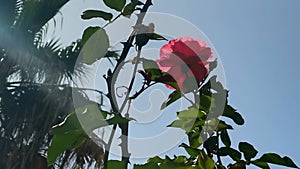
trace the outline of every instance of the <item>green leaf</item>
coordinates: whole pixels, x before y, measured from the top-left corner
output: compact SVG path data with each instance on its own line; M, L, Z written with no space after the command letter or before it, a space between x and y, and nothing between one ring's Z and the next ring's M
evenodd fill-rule
M218 93L223 93L227 92L224 88L222 84L220 83L222 82L217 81L217 76L215 75L211 77L208 82L201 87L201 91L205 93L203 94L207 94L207 95L211 93L207 93L207 91L212 90L216 91Z
M263 169L270 169L270 168L267 162L262 162L258 160L254 160L256 161L251 161L251 164L255 165Z
M76 113L72 112L74 113L69 114L64 120L63 122L59 124L52 127L52 131L54 135L64 134L74 130L78 130L82 129L81 125L76 114Z
M222 165L217 165L217 169L226 169L226 167Z
M187 132L191 131L194 123L196 121L193 119L181 119L173 121L170 125L166 126L169 127L171 127L180 128Z
M83 62L87 64L92 64L96 61L100 59L105 56L108 50L109 46L109 40L108 35L107 35L105 30L99 27L88 27L84 32L82 38L82 48Z
M149 157L148 162L158 163L162 163L164 160L158 156L156 156L154 157L150 158Z
M267 154L263 154L263 156L259 159L258 160L258 161L263 162L272 163L270 164L275 164L283 166L295 168L299 168L289 157L283 156L285 157L281 157L277 154L273 153L265 153Z
M257 155L258 151L250 144L246 142L240 142L238 147L240 151L244 154L245 159L248 161L250 161L250 159L255 157Z
M48 149L47 156L47 161L49 166L53 164L56 160L58 156L66 150L71 149L73 149L77 147L88 138L88 137L83 130L77 129L79 130L74 130L61 134L55 134L52 139L52 141Z
M135 44L139 47L145 46L149 41L150 39L148 32L144 33L145 32L141 33L138 33L135 38Z
M126 163L123 161L113 160L109 160L107 164L108 164L107 168L110 169L122 169L126 168Z
M217 66L218 63L216 58L215 60L210 62L209 65L209 70L210 72L214 70Z
M231 145L231 141L229 136L227 130L223 130L222 129L221 134L220 136L223 143L226 147L230 147Z
M236 163L232 165L231 163L228 168L229 169L246 169L246 162L242 160L241 161L237 161Z
M82 19L88 19L97 18L101 18L105 20L110 21L113 17L114 16L110 13L105 12L100 10L86 10L86 12L85 10L81 16Z
M77 110L66 117L63 122L57 125L53 126L52 130L54 135L58 135L63 134L70 132L74 130L81 130L85 132L89 135L91 134L93 130L102 127L109 125L125 123L133 119L129 119L119 116L121 115L117 115L109 119L105 119L106 113L98 108L98 105L94 104L90 104L78 109Z
M214 101L212 100L214 100L211 96L203 94L201 94L200 97L199 109L205 111L207 113L209 113L210 112L211 104L213 104Z
M117 51L108 51L104 57L109 58L115 58L119 57L119 53L118 55Z
M118 124L127 123L132 120L136 120L132 118L127 118L120 116L122 115L117 115L112 118L107 120L107 122L109 125Z
M160 70L156 62L155 61L143 58L139 59L142 61L142 65L144 70L152 69L156 69Z
M204 115L201 113L197 113L199 112L198 109L194 108L196 107L191 107L187 110L184 110L177 113L177 117L180 119L192 119L197 120L195 119L199 116L201 117Z
M221 115L227 117L233 120L236 124L241 125L243 125L245 121L244 120L242 116L236 111L237 110L233 108L229 105L226 105L224 109L224 113Z
M227 156L229 155L233 160L238 161L240 160L242 155L241 154L240 152L232 148L228 147L221 147L218 151L218 155L223 156Z
M116 10L117 11L122 11L122 10L126 3L126 0L103 0L106 6L108 6L108 7Z
M210 137L205 141L203 145L206 150L207 150L212 153L212 152L216 152L218 147L217 148L218 138L217 136L213 136L211 137Z
M153 162L148 162L150 163L147 163L143 165L139 165L135 164L133 168L134 169L159 169L159 168L158 164Z
M225 122L226 121L220 120L216 129L216 131L221 131L225 129L233 129L233 127Z
M161 106L161 110L165 108L176 101L177 100L181 98L182 96L180 92L176 90L177 91L172 92L169 96L167 100L163 102L163 104Z
M143 3L137 0L133 0L133 1L126 5L123 10L122 13L123 16L130 17L130 16L135 10L136 6L141 5L143 5Z
M161 35L160 35L156 33L151 33L150 38L152 40L164 40L168 41L166 38Z
M200 150L200 155L197 157L199 157L198 160L198 165L200 169L214 169L215 164L212 158L211 158L206 154L204 150L202 150L201 152Z
M186 152L192 157L196 157L200 154L200 150L196 148L188 146L187 144L183 143L180 145L178 146L181 147L185 148Z

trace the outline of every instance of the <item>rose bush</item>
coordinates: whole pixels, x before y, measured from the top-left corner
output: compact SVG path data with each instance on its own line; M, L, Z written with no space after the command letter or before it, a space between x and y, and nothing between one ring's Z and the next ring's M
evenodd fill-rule
M178 84L180 90L182 90L185 81L189 78L193 78L198 84L204 81L207 76L209 72L209 64L211 60L213 53L212 49L206 46L206 42L188 37L181 37L173 40L170 40L168 44L164 45L160 50L160 59L156 60L156 62L161 70L171 75Z

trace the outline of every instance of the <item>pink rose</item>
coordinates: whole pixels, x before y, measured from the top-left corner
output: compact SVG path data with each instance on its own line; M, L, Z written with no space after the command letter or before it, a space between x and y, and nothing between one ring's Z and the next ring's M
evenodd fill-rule
M160 51L160 59L156 60L156 62L161 70L171 75L178 84L180 90L183 90L183 85L186 79L190 78L194 78L198 84L204 81L209 72L209 64L213 54L212 49L206 46L205 42L200 40L187 37L181 37L181 38L170 40L169 43L163 46Z

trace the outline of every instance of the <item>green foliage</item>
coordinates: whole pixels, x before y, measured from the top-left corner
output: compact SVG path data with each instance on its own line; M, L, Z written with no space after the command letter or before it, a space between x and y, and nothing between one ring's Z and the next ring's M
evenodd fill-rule
M82 48L83 62L90 65L91 64L105 56L108 51L109 45L109 38L105 30L99 27L88 27L84 32L82 36Z
M126 0L103 0L103 1L107 7L108 6L110 8L111 8L117 11L122 11L122 10L126 3Z
M80 129L75 129L77 130L72 130L64 133L58 134L54 134L51 144L48 149L48 154L47 159L48 165L52 165L56 160L58 156L66 150L71 149L77 148L80 144L88 138L88 136Z
M230 147L221 147L218 151L218 155L223 156L230 156L233 160L238 161L240 160L242 155L241 154L240 152Z
M126 167L126 163L123 161L113 160L109 160L108 163L108 169L121 169L126 168L125 165Z
M86 12L85 10L81 16L82 19L88 19L97 18L101 18L108 21L112 21L111 20L113 17L114 16L110 13L105 12L100 10L86 10Z
M169 125L167 126L170 127L175 127L180 128L187 132L187 133L191 131L193 129L195 121L199 116L200 118L204 115L196 109L196 108L191 107L193 108L187 109L189 110L184 110L177 113L177 117L180 118L176 120Z
M185 148L186 152L190 155L190 157L194 158L198 156L200 152L200 150L196 148L186 145L188 144L183 143L178 147L182 147Z
M256 161L251 161L251 165L252 164L259 167L263 169L270 169L269 164L267 162L263 162L258 160L254 160Z
M246 142L240 142L238 147L240 151L244 154L244 158L248 161L256 156L258 152L252 145Z
M223 131L222 129L220 136L223 143L226 147L230 147L231 145L231 141L228 133L226 129L224 129Z
M94 129L95 129L109 125L126 123L131 120L124 118L119 115L117 115L109 119L105 119L107 112L100 110L97 104L89 104L79 109L67 116L63 122L58 125L54 126L52 130L54 135L50 146L48 150L48 165L52 165L56 160L59 155L65 151L77 148L81 143L90 137Z
M280 165L283 166L295 168L299 168L289 157L283 156L285 157L281 157L277 154L273 153L265 153L267 154L263 154L263 156L259 159L254 161L259 162L266 162L272 164Z
M200 151L198 162L199 166L200 169L214 169L215 165L215 164L212 158L207 155L205 151L201 150L203 151Z
M165 41L169 40L167 39L161 35L157 34L158 33L153 33L150 35L150 39L153 40L167 40Z
M167 100L163 102L161 106L161 110L166 108L167 107L171 104L174 103L174 102L182 97L182 94L178 91L176 90L169 95Z
M134 26L135 31L136 29L137 34L135 38L135 44L140 48L146 45L149 41L150 40L168 40L162 36L156 33L154 33L154 25L155 24L151 23L147 26L142 24L140 25Z
M242 161L238 161L234 164L232 164L228 165L228 169L246 169L246 163L245 162L241 160Z
M245 121L244 120L242 116L233 108L229 105L226 105L224 111L224 113L222 115L231 119L237 124L239 125L243 125Z
M156 62L152 60L144 59L146 58L141 58L141 62L142 60L145 75L144 76L146 81L152 81L156 83L162 83L171 87L177 90L179 89L178 86L178 85L174 79L168 73L164 72L161 71L158 66Z
M142 5L144 4L140 1L136 0L131 0L131 2L125 6L122 12L122 15L128 17L130 17L133 12L135 11L136 7L137 6Z
M134 168L135 169L160 169L160 168L156 162L151 162L147 163L143 165L136 165L135 163Z

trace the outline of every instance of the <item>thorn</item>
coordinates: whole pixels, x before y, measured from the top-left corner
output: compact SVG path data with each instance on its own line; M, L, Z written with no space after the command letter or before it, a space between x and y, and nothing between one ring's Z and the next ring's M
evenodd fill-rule
M119 42L125 46L127 45L127 42Z

